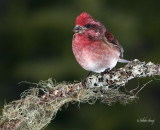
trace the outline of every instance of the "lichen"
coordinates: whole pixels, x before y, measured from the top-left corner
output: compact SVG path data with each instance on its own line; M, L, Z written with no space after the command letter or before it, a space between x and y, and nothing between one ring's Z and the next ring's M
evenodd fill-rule
M61 108L64 104L73 103L77 102L78 103L87 103L92 104L99 100L104 103L111 105L118 102L122 104L127 104L136 100L138 94L144 87L140 88L134 95L133 91L127 91L123 88L126 83L133 78L151 76L156 75L160 75L160 69L159 65L156 65L150 62L149 63L141 62L137 60L134 60L122 68L112 70L102 76L102 75L95 74L87 78L85 88L80 82L66 83L68 82L57 83L51 79L45 81L41 81L34 86L36 87L32 87L21 94L21 99L19 100L13 101L5 105L4 106L2 115L0 121L0 130L13 130L17 129L22 130L38 130L43 128L49 124L52 119L56 116L56 114ZM28 85L33 85L29 83Z

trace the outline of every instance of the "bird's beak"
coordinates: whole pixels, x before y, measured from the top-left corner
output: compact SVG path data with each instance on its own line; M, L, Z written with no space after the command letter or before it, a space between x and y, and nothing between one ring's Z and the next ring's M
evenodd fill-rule
M75 33L83 33L84 32L84 28L82 26L78 25L76 25L73 30Z

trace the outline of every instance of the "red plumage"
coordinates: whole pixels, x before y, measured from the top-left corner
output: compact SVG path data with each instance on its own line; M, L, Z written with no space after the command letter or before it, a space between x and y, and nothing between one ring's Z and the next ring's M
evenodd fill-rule
M73 31L75 31L72 42L72 49L75 56L79 64L85 69L89 71L91 71L99 73L104 71L107 69L111 69L116 65L118 60L123 56L123 49L119 43L118 40L116 40L112 33L111 33L98 21L94 19L88 14L84 12L83 13L79 15L76 19L75 25L76 25Z
M75 25L79 25L83 26L89 22L89 20L92 20L92 17L88 14L84 12L80 14L76 19Z

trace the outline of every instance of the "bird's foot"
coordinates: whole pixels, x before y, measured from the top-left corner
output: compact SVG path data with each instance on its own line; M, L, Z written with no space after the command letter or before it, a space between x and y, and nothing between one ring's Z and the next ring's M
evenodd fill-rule
M87 88L86 85L86 81L88 77L93 73L91 72L89 72L81 81L83 87L86 88Z
M107 69L103 72L101 72L101 78L99 78L99 82L103 82L104 78L103 80L104 73L105 74L110 72L110 68Z
M101 76L105 76L103 75L110 72L110 68L108 68L103 72L101 72Z

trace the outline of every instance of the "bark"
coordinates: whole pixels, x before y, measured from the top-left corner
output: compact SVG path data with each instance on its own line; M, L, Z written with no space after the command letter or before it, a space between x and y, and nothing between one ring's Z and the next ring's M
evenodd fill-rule
M81 82L73 83L68 83L64 82L57 84L50 79L46 81L41 81L35 85L37 87L32 87L21 94L21 99L11 102L5 105L4 106L2 114L0 121L0 130L13 130L17 129L24 130L38 130L43 128L50 123L55 116L58 110L65 104L70 102L87 103L91 103L89 104L95 103L96 100L100 100L104 103L111 105L114 103L119 102L123 104L127 104L134 101L137 97L138 93L142 88L137 91L137 93L131 93L125 90L124 87L128 82L130 80L137 77L141 78L145 77L150 76L160 75L160 65L156 65L151 62L145 63L138 60L133 60L123 67L118 69L114 69L102 75L100 74L94 74L87 78L86 83L86 87L82 86Z

